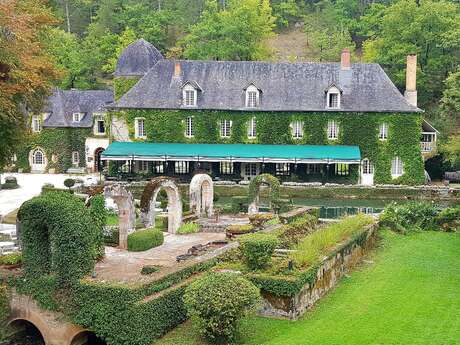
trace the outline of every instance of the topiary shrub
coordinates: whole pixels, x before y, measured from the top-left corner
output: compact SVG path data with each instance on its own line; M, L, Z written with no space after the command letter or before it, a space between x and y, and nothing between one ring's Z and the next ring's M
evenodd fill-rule
M103 195L99 194L91 197L89 207L91 216L95 227L95 231L94 238L96 250L96 258L100 258L104 256L104 228L107 222L108 213L105 207L105 200Z
M159 271L161 267L156 265L147 265L143 266L140 272L143 275L149 275Z
M235 196L231 197L231 213L247 212L248 206L248 198L245 196Z
M243 255L245 263L249 268L253 270L262 269L267 266L270 262L275 249L278 244L278 240L275 236L271 234L261 233L255 233L242 236L239 240L240 245L240 249Z
M164 236L162 231L154 228L149 228L151 229L141 230L137 231L128 235L128 251L143 251L162 245L164 241Z
M259 290L250 282L243 277L228 273L208 273L197 280L188 286L184 295L184 301L189 315L195 323L201 334L219 344L223 344L234 338L239 322L246 316L254 311L260 300Z
M200 228L199 224L191 222L187 223L185 223L180 226L177 231L177 234L191 234L199 232Z
M92 271L95 262L96 242L95 235L97 231L89 210L79 198L65 191L51 191L25 202L19 210L18 217L21 227L22 250L24 271L27 276L34 279L50 273L54 273L59 284L64 285L77 282L81 278Z
M75 184L75 180L71 178L68 178L64 180L64 186L68 188L69 189L71 189Z

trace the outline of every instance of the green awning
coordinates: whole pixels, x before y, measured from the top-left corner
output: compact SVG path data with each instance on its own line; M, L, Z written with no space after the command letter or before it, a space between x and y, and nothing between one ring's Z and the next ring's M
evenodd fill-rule
M134 160L157 161L182 160L187 161L222 161L245 162L260 162L312 163L359 163L361 158L359 146L325 145L273 145L251 144L204 144L182 143L156 143L134 142L112 142L102 155L102 160Z

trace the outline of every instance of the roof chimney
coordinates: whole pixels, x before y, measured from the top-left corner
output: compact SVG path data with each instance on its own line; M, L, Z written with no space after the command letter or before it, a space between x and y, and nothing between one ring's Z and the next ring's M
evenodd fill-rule
M417 54L410 54L407 56L406 77L406 89L404 95L408 103L414 106L417 106L417 96L416 81L417 59Z
M174 77L180 77L181 71L181 66L180 62L176 61L175 63L174 70Z
M349 70L351 67L351 62L350 51L348 48L344 48L342 51L341 56L341 69L344 70Z

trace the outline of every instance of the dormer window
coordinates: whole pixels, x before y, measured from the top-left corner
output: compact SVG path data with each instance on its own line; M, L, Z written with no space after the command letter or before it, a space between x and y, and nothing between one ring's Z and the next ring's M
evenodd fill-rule
M186 83L183 87L183 105L187 107L196 107L197 105L197 90L194 86L189 83Z
M73 122L77 123L81 121L83 117L83 114L81 113L73 113Z
M259 103L259 91L256 86L252 85L251 85L247 87L246 92L246 107L249 108L254 108L258 107Z
M327 89L326 101L327 103L326 107L329 109L340 109L341 105L341 90L335 86L333 85Z

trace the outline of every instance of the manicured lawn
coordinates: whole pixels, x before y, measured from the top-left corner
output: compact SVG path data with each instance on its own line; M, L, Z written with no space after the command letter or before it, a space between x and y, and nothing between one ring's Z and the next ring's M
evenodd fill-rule
M256 317L243 322L240 343L246 345L314 345L370 344L383 345L460 344L460 233L425 232L404 236L385 231L379 247L363 266L341 281L338 287L320 302L316 307L297 322L293 322ZM205 344L196 334L191 324L188 322L168 334L154 345L201 345Z

